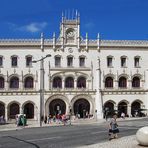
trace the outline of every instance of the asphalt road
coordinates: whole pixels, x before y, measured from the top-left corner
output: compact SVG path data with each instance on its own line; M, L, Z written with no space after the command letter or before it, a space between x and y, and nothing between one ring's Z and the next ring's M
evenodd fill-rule
M20 130L14 131L0 132L0 148L67 148L78 147L82 146L89 145L101 142L108 141L108 131L107 127L108 123L107 122L102 124L84 125L72 125L51 127L33 128L28 128ZM120 131L119 136L120 137L132 135L134 135L139 128L148 125L148 119L144 119L140 120L124 121L118 122Z

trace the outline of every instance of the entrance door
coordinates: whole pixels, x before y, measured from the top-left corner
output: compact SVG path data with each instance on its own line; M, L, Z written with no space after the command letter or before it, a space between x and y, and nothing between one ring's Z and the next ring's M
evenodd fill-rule
M118 114L120 117L122 112L126 114L124 115L127 115L127 104L124 102L122 102L118 104Z
M31 103L27 103L24 107L24 114L26 114L26 118L31 118L29 119L34 118L34 105Z
M19 105L16 103L14 103L10 105L10 116L8 116L12 119L14 119L16 114L19 114Z
M82 118L83 118L87 117L90 111L90 103L85 99L78 99L74 104L74 114L79 117Z
M58 114L65 114L66 110L66 105L64 101L60 99L56 99L52 101L51 102L49 105L49 114L52 116L56 116Z

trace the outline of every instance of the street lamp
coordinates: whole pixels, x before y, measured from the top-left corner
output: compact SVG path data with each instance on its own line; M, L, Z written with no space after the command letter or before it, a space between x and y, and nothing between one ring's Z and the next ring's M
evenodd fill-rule
M51 57L51 55L49 54L45 55L47 56L40 58L42 59L32 61L32 63L35 63L40 62L40 128L42 125L42 121L44 118L43 119L44 115L44 107L43 109L44 101L44 59L48 58L46 57Z
M71 126L71 121L72 109L71 104L69 107L69 116L70 124Z

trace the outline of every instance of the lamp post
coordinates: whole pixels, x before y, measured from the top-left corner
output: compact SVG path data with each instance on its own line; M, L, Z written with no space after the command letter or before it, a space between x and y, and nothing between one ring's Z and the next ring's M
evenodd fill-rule
M44 107L43 109L44 101L44 59L48 58L46 57L51 57L51 55L49 54L45 55L47 56L40 58L42 59L32 61L32 63L35 63L40 62L40 128L42 125L42 121L44 118L43 119L44 115Z
M70 124L71 126L71 121L72 109L71 104L69 107L69 114Z

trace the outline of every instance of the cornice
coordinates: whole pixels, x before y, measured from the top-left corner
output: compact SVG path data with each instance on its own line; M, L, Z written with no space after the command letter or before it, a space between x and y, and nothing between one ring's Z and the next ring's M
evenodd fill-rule
M132 47L139 48L143 47L144 48L148 48L148 40L99 40L100 41L99 46L100 48L109 47ZM41 41L40 39L0 39L0 47L8 47L12 46L17 47L40 47ZM89 48L90 47L96 47L97 50L98 44L98 40L92 40L88 40L88 43L85 39L82 39L80 42L80 47L85 47L87 42ZM44 46L47 47L53 47L53 39L44 39ZM55 48L62 46L62 41L59 39L57 39L55 43ZM77 45L78 44L66 45L65 43L64 47L66 47L73 46L73 47Z
M66 68L68 67L57 67L53 68L50 68L50 71L59 71L68 72L66 71L70 72L83 71L91 71L91 69L87 67L82 67L78 68L72 67Z

